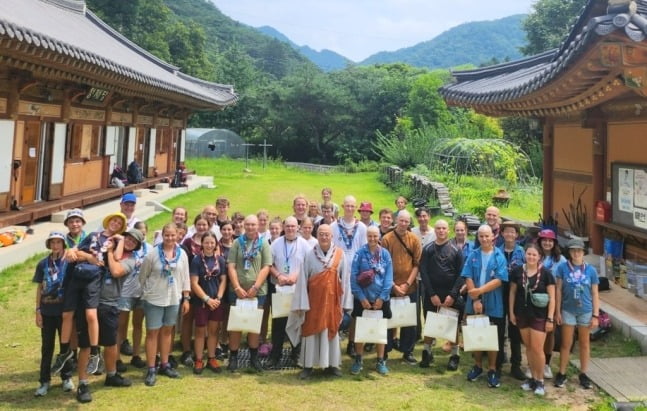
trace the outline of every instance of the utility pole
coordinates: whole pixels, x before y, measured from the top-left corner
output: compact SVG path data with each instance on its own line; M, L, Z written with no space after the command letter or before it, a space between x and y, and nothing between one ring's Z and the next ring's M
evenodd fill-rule
M248 161L249 156L248 155L249 148L250 146L254 146L257 144L245 143L241 145L245 147L245 155L246 165L245 170L246 172L250 172L248 164L249 160Z
M263 147L263 155L264 153L263 162L263 170L265 170L267 159L267 147L271 147L272 145L273 144L268 144L267 145L266 140L265 138L263 144L260 144L258 145Z

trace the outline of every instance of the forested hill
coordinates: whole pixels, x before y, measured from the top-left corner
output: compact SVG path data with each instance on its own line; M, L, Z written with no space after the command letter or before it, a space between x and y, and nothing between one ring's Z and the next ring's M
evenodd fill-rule
M455 27L444 32L431 40L420 43L411 47L401 49L391 52L380 52L369 57L358 64L367 65L382 63L392 63L396 62L405 63L418 67L437 68L448 68L470 63L477 65L495 60L500 61L519 59L522 55L518 49L526 44L525 33L522 28L522 22L526 15L520 14L496 20L466 23Z

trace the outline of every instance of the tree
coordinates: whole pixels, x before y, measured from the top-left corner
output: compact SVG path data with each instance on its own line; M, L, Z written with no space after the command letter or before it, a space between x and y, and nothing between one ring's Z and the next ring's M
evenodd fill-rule
M526 55L534 55L559 46L568 34L571 29L575 19L588 0L538 0L533 6L533 10L523 23L523 28L526 32L528 44L520 49Z
M438 73L425 73L416 78L409 93L408 102L406 106L406 115L411 118L415 127L420 127L424 124L434 126L451 122L451 116L444 100L437 91L445 83Z

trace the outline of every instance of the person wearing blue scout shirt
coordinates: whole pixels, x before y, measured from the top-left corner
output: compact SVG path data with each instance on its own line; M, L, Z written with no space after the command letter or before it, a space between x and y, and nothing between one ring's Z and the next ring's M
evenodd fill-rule
M598 327L598 319L600 306L598 290L599 279L595 268L584 262L584 242L580 239L570 239L567 245L570 257L569 261L558 266L556 273L556 299L557 303L555 321L562 326L562 337L560 353L560 371L555 377L554 385L559 388L564 387L567 379L566 370L569 363L570 349L572 345L575 326L578 326L578 333L580 364L579 384L586 389L591 388L592 382L586 374L590 357L590 331Z
M503 295L503 283L508 281L508 273L506 260L503 254L493 243L494 239L491 227L487 225L481 225L477 234L480 247L474 250L466 260L461 275L465 279L468 292L468 297L466 303L466 311L467 315L476 314L486 314L491 322L497 326L498 334L499 351L502 351L505 331L505 325ZM487 378L489 387L497 389L500 385L500 380L496 368L497 351L487 352L488 362L488 369ZM466 376L469 381L475 381L483 374L482 361L482 352L474 352L475 364Z
M63 305L63 285L67 270L67 263L64 259L66 245L64 233L52 231L45 242L46 247L51 250L50 254L39 262L32 281L37 284L36 296L35 323L41 330L41 354L39 386L35 393L36 397L45 396L49 390L51 378L51 364L54 352L56 332L58 332L60 340L61 332ZM61 377L64 392L68 392L74 389L70 364L68 363L62 368Z

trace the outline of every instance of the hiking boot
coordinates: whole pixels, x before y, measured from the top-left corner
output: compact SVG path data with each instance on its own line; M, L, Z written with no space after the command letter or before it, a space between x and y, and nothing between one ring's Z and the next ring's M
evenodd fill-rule
M558 372L554 379L554 386L559 388L563 388L564 387L567 380L567 376L564 374Z
M175 379L180 378L180 375L176 370L169 366L167 366L163 368L160 368L159 372L160 374L168 377L169 378Z
M405 353L403 356L403 362L404 362L409 365L416 365L418 362L412 354L413 353Z
M71 378L69 378L64 380L63 379L62 385L63 391L66 392L70 392L74 390L75 388L74 382L73 382Z
M467 380L472 382L477 380L482 374L483 373L483 369L482 368L475 365L470 369L470 370L467 375Z
M134 355L131 359L130 364L136 368L141 369L147 366L146 365L146 364L139 355Z
M497 388L501 386L500 382L499 377L496 371L489 370L487 374L488 386L491 388Z
M221 366L216 358L209 358L206 367L210 370L215 373L221 373L222 369Z
M553 374L550 365L546 364L545 363L544 370L544 378L547 379L551 379L553 378Z
M450 356L447 367L447 370L452 371L456 371L458 368L460 361L460 356L456 355L451 355L453 356Z
M237 370L238 370L239 366L238 361L238 356L237 354L233 354L231 355L230 355L228 363L228 367L227 367L229 371L233 372Z
M118 387L128 387L132 385L132 383L130 379L125 378L118 373L114 374L116 375L110 376L106 376L106 378L104 384L105 386Z
M363 363L362 359L357 356L356 356L355 360L351 367L350 371L352 375L357 375L362 371L363 367Z
M119 373L124 373L127 371L127 367L123 362L122 360L117 360L116 363L116 371Z
M194 363L193 372L194 374L198 375L202 374L203 371L205 367L205 365L202 359L196 359Z
M592 382L588 376L584 373L580 373L579 376L579 382L582 388L586 389L590 389L592 386Z
M133 355L133 348L128 339L126 339L121 343L120 348L120 352L122 355L131 356Z
M93 355L91 354L89 358L88 364L86 370L87 374L91 375L95 373L99 370L99 365L101 358L99 354L95 354Z
M88 384L79 384L76 397L77 401L81 403L88 403L92 401L92 398L89 386Z
M354 342L349 341L347 346L346 353L349 357L353 358L357 355L356 353L355 346Z
M313 368L305 368L299 373L298 377L302 380L306 380L310 378L313 372Z
M534 391L534 390L536 387L536 382L535 380L531 378L532 379L528 379L521 384L520 386L523 391Z
M510 375L514 378L521 381L531 378L532 377L526 377L526 374L521 370L520 366L512 366L510 371Z
M148 386L154 386L156 383L156 370L153 368L149 368L145 377L145 385Z
M544 382L542 381L536 381L536 386L534 390L534 394L538 396L545 396L545 391Z
M46 383L41 383L37 390L35 391L34 396L37 397L41 397L47 395L49 388L50 385L49 382L44 382Z
M388 366L387 368L385 360L381 359L378 359L376 365L376 371L381 375L388 375L389 371Z
M54 363L51 368L51 372L56 375L59 374L67 362L72 358L73 354L74 353L70 350L66 351L68 352L63 353L59 353L56 357Z
M181 356L180 361L183 365L189 368L192 368L194 364L193 356L191 351L185 351Z
M433 363L433 353L424 349L423 348L421 359L419 366L422 368L429 368L431 363L432 361Z
M168 363L171 369L176 369L178 368L178 363L174 356L173 355L169 355L168 358Z

